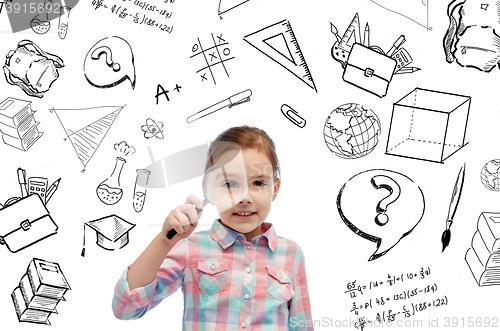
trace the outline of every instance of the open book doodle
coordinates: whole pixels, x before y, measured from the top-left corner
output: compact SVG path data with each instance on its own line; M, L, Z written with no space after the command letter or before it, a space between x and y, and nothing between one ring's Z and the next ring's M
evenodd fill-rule
M84 173L85 168L102 142L117 117L124 106L100 106L100 107L73 109L52 109L58 118L68 137L72 144L77 155L84 167L82 171Z

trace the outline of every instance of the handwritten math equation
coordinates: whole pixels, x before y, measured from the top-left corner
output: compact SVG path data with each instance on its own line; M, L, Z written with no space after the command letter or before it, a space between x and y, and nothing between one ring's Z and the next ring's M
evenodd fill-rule
M96 11L101 8L108 9L111 14L121 19L129 18L134 24L150 26L157 28L170 34L173 30L173 25L164 23L161 22L172 17L173 14L172 10L162 9L157 5L152 5L147 2L136 0L122 0L121 3L126 3L130 2L130 5L133 5L132 10L127 6L123 4L119 5L116 4L108 5L113 0L92 0L92 5ZM174 3L176 0L164 0L164 3ZM136 10L134 14L134 9Z
M398 274L392 274L388 273L386 278L377 279L361 283L356 280L347 283L345 292L350 298L354 300L349 311L357 316L356 328L361 329L375 323L382 323L395 321L397 317L409 318L419 313L429 309L448 305L448 300L447 296L438 294L438 285L430 279L431 275L431 268L421 268L417 271ZM390 294L367 296L372 293L376 294L379 290L390 291ZM367 317L372 313L373 318Z

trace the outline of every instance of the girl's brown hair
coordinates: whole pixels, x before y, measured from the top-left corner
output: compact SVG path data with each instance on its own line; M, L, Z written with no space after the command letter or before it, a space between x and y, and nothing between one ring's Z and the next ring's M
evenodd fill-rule
M256 149L260 152L263 152L269 159L273 168L275 182L280 177L280 168L275 146L274 142L265 131L258 128L244 125L246 126L234 127L230 128L219 134L211 144L208 152L205 170L214 165L216 160L225 152L234 148L232 144L224 144L224 142L229 142L238 145L240 149Z

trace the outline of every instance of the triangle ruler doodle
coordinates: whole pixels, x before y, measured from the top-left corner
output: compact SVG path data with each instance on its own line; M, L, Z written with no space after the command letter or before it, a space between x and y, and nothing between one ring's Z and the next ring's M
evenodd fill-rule
M77 109L51 109L54 111L72 144L77 155L84 167L83 172L88 163L91 159L103 140L111 127L114 121L124 106L102 106L98 107Z
M244 40L274 61L279 64L300 79L317 92L316 87L294 34L291 26L288 20L284 20L261 29L244 37Z
M245 3L249 1L250 0L219 0L218 14L221 15Z

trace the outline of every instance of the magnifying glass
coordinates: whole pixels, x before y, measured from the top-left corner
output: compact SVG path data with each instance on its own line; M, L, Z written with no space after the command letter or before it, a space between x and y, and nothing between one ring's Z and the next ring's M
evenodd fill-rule
M222 212L230 208L239 203L246 194L248 189L245 174L236 166L229 163L217 163L205 171L202 184L203 193L205 198L202 202L204 208L209 203L210 203L218 207L219 212ZM171 229L167 234L167 239L172 239L177 233L175 229ZM203 210L199 208L195 208L198 214Z

